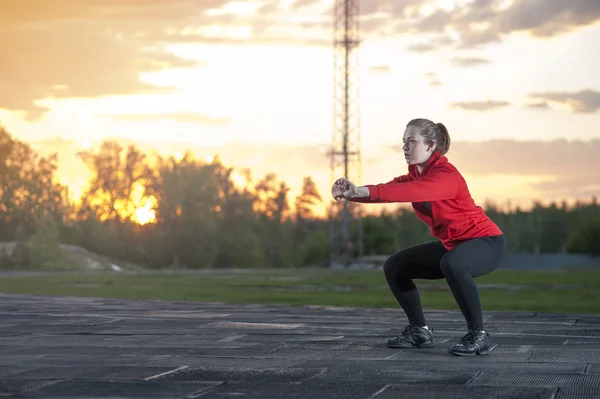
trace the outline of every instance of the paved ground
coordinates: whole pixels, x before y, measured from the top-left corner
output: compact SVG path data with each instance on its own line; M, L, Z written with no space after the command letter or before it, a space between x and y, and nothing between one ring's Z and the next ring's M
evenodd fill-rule
M233 397L256 398L450 398L600 398L600 315L583 315L486 312L487 328L496 347L490 355L466 358L449 355L445 348L464 334L464 324L458 312L426 312L439 346L431 349L403 350L385 348L385 340L401 330L406 320L398 309L371 309L263 306L76 298L0 295L0 397L63 398L220 398Z

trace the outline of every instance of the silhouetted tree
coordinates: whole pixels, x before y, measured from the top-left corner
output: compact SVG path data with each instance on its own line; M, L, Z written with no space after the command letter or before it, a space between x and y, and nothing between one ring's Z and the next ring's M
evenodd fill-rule
M10 240L27 237L34 233L42 220L52 220L60 225L67 206L65 187L56 181L54 175L57 168L57 154L46 157L41 157L28 145L14 138L0 126L0 241ZM17 231L21 232L22 237L15 236Z

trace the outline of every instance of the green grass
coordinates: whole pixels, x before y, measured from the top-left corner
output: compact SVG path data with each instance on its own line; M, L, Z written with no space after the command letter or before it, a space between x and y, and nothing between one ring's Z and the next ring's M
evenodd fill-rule
M260 270L234 271L129 273L125 274L110 273L50 274L31 276L0 276L0 292L25 294L170 300L296 305L399 307L387 287L382 271L340 271L311 269L307 270ZM600 313L600 269L577 269L554 271L521 271L499 270L475 280L479 285L484 310L551 312ZM421 299L425 309L456 310L457 306L444 280L431 281L415 280L421 292ZM485 284L500 284L500 287L486 287Z

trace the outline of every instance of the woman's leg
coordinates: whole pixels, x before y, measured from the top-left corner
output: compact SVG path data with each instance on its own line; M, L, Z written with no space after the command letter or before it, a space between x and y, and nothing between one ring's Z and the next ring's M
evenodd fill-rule
M388 341L388 346L399 348L415 346L431 346L433 342L431 331L425 328L426 324L418 290L412 279L441 279L445 277L440 269L440 261L447 251L439 241L434 241L410 247L396 253L386 260L384 267L384 273L390 289L407 316L409 324L401 336Z
M471 342L471 349L463 348L466 353L459 354L475 354L481 352L487 352L488 337L485 333L479 292L473 278L487 274L496 269L501 263L506 253L506 244L504 236L485 237L468 240L449 251L441 260L440 267L447 281L456 301L464 316L470 333L463 339L481 342ZM461 348L453 348L454 352ZM462 346L468 345L463 342Z

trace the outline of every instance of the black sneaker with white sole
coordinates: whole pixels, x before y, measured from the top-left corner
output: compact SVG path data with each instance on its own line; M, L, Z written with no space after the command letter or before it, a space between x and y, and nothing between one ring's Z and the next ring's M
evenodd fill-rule
M449 353L460 356L472 356L489 354L491 345L490 343L489 334L482 331L469 330L469 332L464 336L461 339L458 343L448 348Z
M407 325L400 336L395 337L387 341L387 346L391 348L412 348L416 347L421 348L434 347L434 341L432 331L426 328L422 327Z

